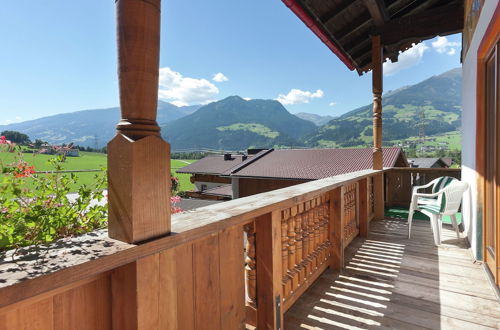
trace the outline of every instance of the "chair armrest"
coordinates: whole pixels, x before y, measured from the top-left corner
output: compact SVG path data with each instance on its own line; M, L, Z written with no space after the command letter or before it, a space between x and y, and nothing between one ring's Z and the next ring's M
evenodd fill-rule
M414 193L413 196L418 197L425 197L429 198L436 197L443 193L443 191L441 191L434 193L430 194L420 193Z
M413 188L413 192L416 192L417 190L427 188L435 184L434 180L429 183L421 186L414 186Z

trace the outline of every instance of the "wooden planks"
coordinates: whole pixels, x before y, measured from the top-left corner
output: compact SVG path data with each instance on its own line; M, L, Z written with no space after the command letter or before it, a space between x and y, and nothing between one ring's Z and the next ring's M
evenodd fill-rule
M332 242L330 262L330 269L339 270L343 268L344 264L344 200L342 194L342 188L340 187L330 191L330 206L329 229L330 241Z
M79 286L75 287L71 287L64 291L58 291L50 295L43 296L38 299L34 299L28 300L24 303L19 303L13 308L9 308L0 309L0 329L96 329L111 329L111 291L110 278L109 274L105 274L96 279L83 283Z
M159 255L158 254L143 258L114 270L112 274L112 323L114 329L153 329L158 327L159 321Z
M245 306L243 302L245 301L245 292L243 272L244 261L244 255L242 247L243 237L243 232L240 227L236 227L224 231L219 234L220 257L221 307L221 329L244 329L245 325Z
M49 329L53 328L54 321L53 299L51 298L46 298L36 303L20 308L4 313L0 309L0 329L4 330L13 329L31 329L36 330Z
M255 222L256 230L257 292L257 328L262 329L282 329L283 319L281 290L282 286L281 279L282 274L281 253L281 216L280 211L274 211L273 213L256 218Z
M346 328L350 327L386 329L391 328L418 329L424 328L441 329L486 329L497 328L500 323L500 305L495 294L489 284L482 266L472 262L467 245L456 239L455 234L451 227L445 226L443 232L443 245L438 248L432 244L432 235L428 221L415 221L413 225L417 231L410 241L403 234L407 228L405 220L384 220L371 223L369 236L365 238L357 237L346 251L346 268L340 272L326 271L318 280L297 302L285 315L285 325L287 329L295 329L311 327L327 328L332 327Z
M53 310L55 311L53 319L54 323L54 329L111 329L111 299L110 278L107 276L100 279L57 295L53 299Z

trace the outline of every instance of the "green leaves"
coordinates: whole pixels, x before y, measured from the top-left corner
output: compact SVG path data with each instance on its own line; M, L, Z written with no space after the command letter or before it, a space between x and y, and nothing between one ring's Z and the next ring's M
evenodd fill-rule
M105 227L107 222L107 202L103 192L107 185L104 171L95 177L92 185L80 185L76 193L71 193L71 187L78 183L78 177L73 173L62 173L64 158L60 156L54 158L49 161L53 172L48 174L34 174L30 172L23 176L19 176L19 165L26 165L22 153L18 153L13 163L3 164L0 160L0 170L2 177L0 181L0 251L3 251L24 246L46 244L63 237L78 235L97 229Z

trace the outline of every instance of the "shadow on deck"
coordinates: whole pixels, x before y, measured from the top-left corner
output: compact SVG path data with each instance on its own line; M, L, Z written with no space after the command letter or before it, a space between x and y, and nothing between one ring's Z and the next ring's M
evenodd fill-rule
M326 270L285 315L285 329L362 329L373 328L420 329L424 328L437 329L465 329L500 328L500 305L482 266L474 263L465 239L457 239L455 233L450 226L444 224L442 245L438 248L433 245L432 235L428 221L414 221L411 240L407 240L407 223L402 220L372 221L368 238L357 237L345 251L345 267L341 273Z

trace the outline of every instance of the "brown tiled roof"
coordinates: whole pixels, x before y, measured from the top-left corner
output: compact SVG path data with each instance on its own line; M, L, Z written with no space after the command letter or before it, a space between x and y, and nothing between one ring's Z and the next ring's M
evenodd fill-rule
M412 159L408 159L408 161L413 167L424 168L440 167L442 168L448 166L450 166L442 159L444 158L410 158Z
M213 174L218 175L223 173L239 165L243 162L243 155L232 155L231 160L224 160L224 156L223 155L219 156L209 156L195 162L178 170L177 173L207 174ZM249 159L253 156L248 156Z
M352 149L291 149L275 150L249 164L245 167L233 173L232 176L239 177L259 177L289 179L297 179L314 180L361 170L372 168L372 154L373 152L371 148L354 148ZM383 148L383 167L393 167L401 153L401 148Z

